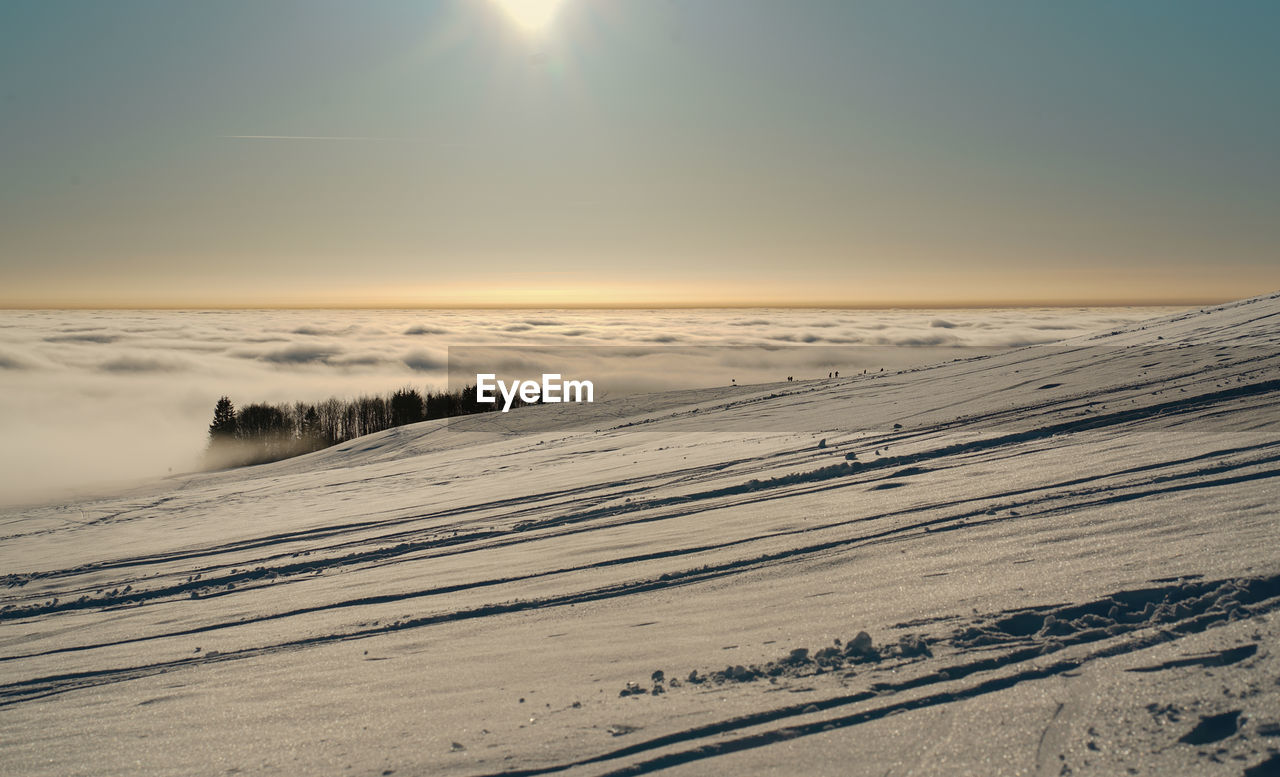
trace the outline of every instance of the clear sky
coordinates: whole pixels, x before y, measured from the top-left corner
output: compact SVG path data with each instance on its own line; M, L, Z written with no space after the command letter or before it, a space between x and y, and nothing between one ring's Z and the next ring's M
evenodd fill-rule
M1006 0L565 0L552 9L546 0L0 0L0 306L751 304L866 305L1219 300L1280 289L1280 4L1272 0L1072 0L1068 3Z

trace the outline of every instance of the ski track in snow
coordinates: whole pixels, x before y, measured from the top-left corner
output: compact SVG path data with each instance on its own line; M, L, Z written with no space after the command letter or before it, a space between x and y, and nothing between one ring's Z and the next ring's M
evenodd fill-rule
M1280 594L1280 294L1135 324L1102 334L898 373L627 398L591 407L544 407L395 429L297 459L247 469L174 478L114 497L0 512L0 716L0 773L55 773L107 758L139 709L182 703L193 688L235 715L234 692L346 647L411 656L423 639L446 641L443 673L489 668L493 683L454 688L455 714L422 712L440 730L390 770L461 774L631 774L784 769L795 746L835 764L851 750L874 752L875 727L946 711L957 730L930 749L993 772L1069 773L1064 768L1238 769L1277 756L1280 690L1253 682L1277 667L1270 648ZM1038 709L1008 764L975 749L976 711L989 701ZM137 764L219 774L231 755L210 735L159 728L165 748ZM384 741L348 734L341 753L285 728L307 750L294 765L241 763L252 771L327 770L347 758L370 768ZM82 726L85 700L117 710L118 721L52 758L31 732ZM550 706L518 726L508 712L512 685L544 683L550 674L575 706ZM1189 734L1191 708L1206 704L1214 671L1254 688ZM1124 705L1125 693L1158 687L1185 700L1179 713ZM330 666L326 680L352 716L375 702ZM656 665L669 669L660 691L619 695L621 675L643 680ZM1035 694L1084 674L1090 691L1045 705ZM520 644L526 660L489 663L463 648L479 638L498 656ZM875 655L847 651L860 629L875 636ZM547 430L549 413L579 413L573 429ZM885 753L866 772L913 764ZM415 682L410 675L371 675L383 685ZM1104 750L1104 723L1119 743ZM173 682L184 694L155 695ZM1153 733L1161 725L1190 740ZM184 748L207 760L183 761Z

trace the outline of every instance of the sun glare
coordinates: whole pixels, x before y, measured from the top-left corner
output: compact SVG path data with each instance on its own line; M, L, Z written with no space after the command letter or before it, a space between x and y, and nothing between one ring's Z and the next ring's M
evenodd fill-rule
M563 0L493 0L520 29L528 34L534 34L544 31L552 22Z

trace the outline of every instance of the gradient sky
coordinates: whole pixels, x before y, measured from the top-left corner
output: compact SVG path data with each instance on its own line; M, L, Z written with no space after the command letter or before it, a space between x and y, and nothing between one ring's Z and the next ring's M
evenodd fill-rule
M1280 4L1273 2L942 0L565 0L549 28L531 33L510 22L494 0L219 0L0 0L0 306L739 304L936 304L1220 300L1280 289Z

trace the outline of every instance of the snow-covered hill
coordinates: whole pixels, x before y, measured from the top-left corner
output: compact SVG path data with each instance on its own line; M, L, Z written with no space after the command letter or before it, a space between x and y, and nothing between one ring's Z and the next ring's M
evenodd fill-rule
M274 465L165 480L121 496L0 513L0 568L6 575L0 614L0 772L7 774L642 774L920 774L1241 773L1280 752L1280 623L1280 294L1179 314L1096 335L906 372L635 397L589 406L548 406L406 427ZM552 414L572 414L573 427L555 431Z

